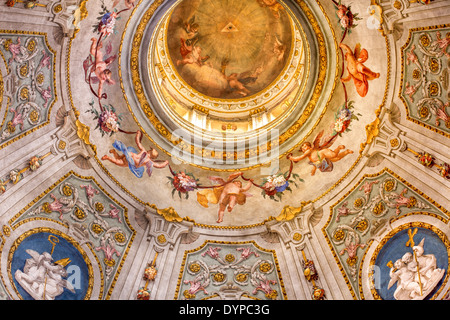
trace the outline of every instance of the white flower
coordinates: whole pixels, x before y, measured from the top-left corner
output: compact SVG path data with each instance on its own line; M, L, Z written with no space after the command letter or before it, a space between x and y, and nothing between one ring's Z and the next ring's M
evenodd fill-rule
M107 128L114 132L117 132L119 128L119 125L116 120L112 118L108 118L105 123Z
M286 180L284 176L285 175L277 175L279 176L274 176L273 179L273 185L276 187L280 187L285 185L286 184Z
M344 125L344 121L340 118L338 119L337 119L335 123L334 130L337 132L341 132L343 128Z

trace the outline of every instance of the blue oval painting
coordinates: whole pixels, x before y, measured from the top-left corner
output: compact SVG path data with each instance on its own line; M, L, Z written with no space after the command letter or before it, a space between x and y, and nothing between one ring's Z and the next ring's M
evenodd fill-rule
M21 241L14 253L11 264L11 271L14 283L19 293L24 300L81 300L85 298L89 285L89 272L88 267L80 251L64 238L55 234L47 232L38 232L30 235Z
M400 231L390 238L380 251L375 262L374 279L374 285L380 297L384 300L402 300L417 299L421 300L430 299L437 292L444 282L448 268L449 260L448 249L438 235L431 230L424 228L411 228ZM411 237L411 235L415 246L419 247L419 253L415 255L411 246L407 244Z

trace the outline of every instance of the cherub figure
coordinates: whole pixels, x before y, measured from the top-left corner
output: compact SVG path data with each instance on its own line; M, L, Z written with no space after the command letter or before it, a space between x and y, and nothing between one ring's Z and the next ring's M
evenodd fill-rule
M195 15L190 19L184 23L183 29L185 30L186 34L186 41L187 45L193 45L198 41L199 37L199 24L195 22Z
M250 94L250 91L246 88L242 82L240 82L239 74L235 73L233 73L226 77L229 85L231 88L237 91L237 93L245 97L246 96Z
M278 62L282 61L285 55L286 49L286 45L281 42L278 38L279 37L275 36L275 40L273 50L273 52Z
M147 151L141 143L142 135L142 131L137 131L135 139L136 144L139 150L138 151L133 147L126 147L124 143L116 140L113 144L114 149L108 151L114 156L104 155L101 160L107 160L121 167L128 167L136 177L141 179L145 170L150 178L153 168L165 168L169 163L167 160L162 162L156 160L159 154L156 149L151 148ZM124 154L120 155L116 151L122 152Z
M111 70L107 67L116 59L116 55L112 55L105 59L102 50L103 46L103 42L92 37L91 41L90 54L83 63L83 67L85 72L85 78L86 82L91 83L98 84L97 94L98 98L102 98L103 86L105 83L110 84L115 84L115 81L111 78L112 74ZM107 54L110 54L111 50L110 44L107 48ZM96 74L92 77L91 73Z
M368 80L373 80L380 77L380 73L372 72L369 68L365 67L363 63L368 60L368 53L366 49L361 49L360 44L357 44L354 51L351 50L350 47L342 43L339 45L342 49L346 50L345 57L347 64L348 77L341 78L341 82L347 82L353 79L356 89L356 90L361 97L365 97L367 95L369 86Z
M206 61L210 58L207 54L207 56L202 56L202 51L201 47L193 45L194 44L188 44L187 40L180 38L181 43L180 52L182 59L178 60L177 61L177 66L181 65L192 64L197 64L200 66L204 65L205 61Z
M263 65L258 66L253 71L251 70L240 73L232 73L227 76L225 73L229 62L228 60L223 60L222 63L221 73L222 73L228 82L229 86L232 90L236 90L237 93L242 96L248 96L251 92L247 89L246 85L252 84L256 82L259 76L264 70Z
M208 203L219 204L217 223L222 223L225 211L231 212L236 204L242 205L245 204L247 196L253 196L246 192L252 187L252 180L250 180L244 188L241 181L235 181L238 177L243 175L242 171L230 175L226 181L218 177L210 177L211 180L219 183L219 186L212 189L206 189L197 193L197 200L203 207L208 207Z
M329 149L334 142L338 135L333 136L331 139L327 139L325 142L321 142L323 134L323 131L318 134L313 143L307 142L303 143L300 150L304 154L293 158L292 154L290 154L286 158L296 163L306 158L310 160L309 164L313 166L311 173L312 176L315 175L316 170L318 169L322 172L331 172L333 169L333 162L339 161L346 156L353 153L353 151L348 149L344 151L345 147L344 145L340 145L334 150Z

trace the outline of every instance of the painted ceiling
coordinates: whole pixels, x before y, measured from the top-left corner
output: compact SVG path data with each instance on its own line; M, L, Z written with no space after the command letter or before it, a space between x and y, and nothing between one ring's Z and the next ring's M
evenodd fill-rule
M287 204L296 208L303 202L310 202L334 188L359 160L367 137L365 128L375 120L377 109L385 102L389 57L386 39L376 27L376 14L368 10L366 5L355 3L352 7L338 6L332 1L310 5L303 1L283 2L255 0L239 1L191 1L185 0L134 4L87 2L86 8L90 14L83 20L73 41L68 65L73 104L79 111L79 120L93 129L88 140L95 147L98 163L119 185L141 201L163 209L172 208L181 218L188 217L201 224L216 225L219 213L225 209L222 225L229 226L257 224L279 215ZM307 153L302 152L305 141L310 143ZM375 27L366 22L375 20Z

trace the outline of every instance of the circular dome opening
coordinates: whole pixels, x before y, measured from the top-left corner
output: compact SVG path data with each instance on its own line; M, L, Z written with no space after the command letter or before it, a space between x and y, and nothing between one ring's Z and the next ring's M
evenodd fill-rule
M308 7L291 2L269 2L261 0L180 0L165 2L155 11L150 7L139 7L134 19L130 23L133 31L124 35L124 49L129 38L130 48L122 52L124 58L129 57L131 65L131 77L124 77L123 82L126 95L128 86L132 87L130 109L141 128L155 144L172 156L181 157L183 161L205 168L224 170L237 170L261 165L277 158L297 145L317 124L325 106L322 102L333 87L334 74L328 78L328 72L336 67L327 57L334 50L325 39L318 19Z

